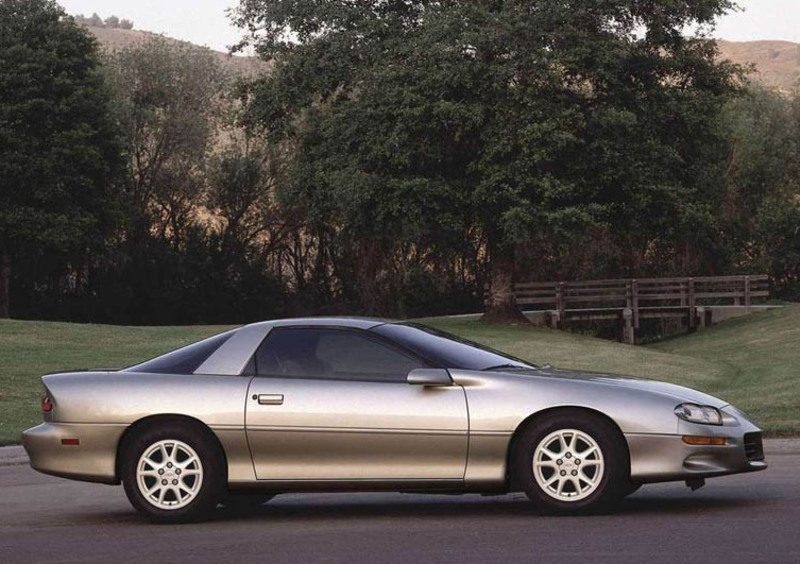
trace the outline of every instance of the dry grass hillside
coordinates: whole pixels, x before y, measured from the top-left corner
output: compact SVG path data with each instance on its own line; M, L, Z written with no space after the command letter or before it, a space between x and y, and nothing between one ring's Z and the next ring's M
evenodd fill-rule
M153 37L158 37L155 33L139 30L130 30L94 27L87 27L95 36L104 50L113 51L126 48ZM211 51L216 54L224 66L237 75L244 76L259 74L265 71L268 65L256 57L234 56L222 52ZM166 38L172 41L180 41L175 39Z
M800 44L784 41L764 41L742 42L719 41L722 58L744 65L754 65L756 69L753 78L768 87L786 91L796 89L800 80ZM96 36L104 48L112 51L130 46L155 35L150 32L139 30L129 30L89 27L90 31ZM259 74L267 68L267 64L254 57L234 56L220 52L216 52L222 62L237 74L250 75Z
M753 78L770 88L775 88L782 91L788 91L796 89L800 80L800 44L786 41L763 41L739 42L719 41L719 47L723 58L741 64L753 64L756 69Z

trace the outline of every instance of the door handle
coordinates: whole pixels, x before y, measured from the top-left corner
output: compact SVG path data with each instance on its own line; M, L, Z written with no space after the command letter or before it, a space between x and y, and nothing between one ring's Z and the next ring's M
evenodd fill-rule
M258 403L261 405L282 405L284 401L284 394L259 394L257 397Z

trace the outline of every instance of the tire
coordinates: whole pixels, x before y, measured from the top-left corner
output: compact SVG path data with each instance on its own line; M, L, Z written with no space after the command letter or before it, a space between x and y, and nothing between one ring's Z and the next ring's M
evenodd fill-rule
M163 424L153 424L137 432L127 440L123 454L121 475L126 495L135 509L150 521L161 523L178 523L196 521L207 517L216 506L225 482L224 458L219 447L203 428L181 422L168 422Z
M513 463L514 478L534 505L550 513L577 513L607 509L623 498L629 483L629 463L624 439L616 428L601 417L582 410L563 410L552 414L524 429L515 444Z
M236 493L229 493L221 499L221 504L227 508L234 511L250 511L255 510L275 497L275 494L258 494Z

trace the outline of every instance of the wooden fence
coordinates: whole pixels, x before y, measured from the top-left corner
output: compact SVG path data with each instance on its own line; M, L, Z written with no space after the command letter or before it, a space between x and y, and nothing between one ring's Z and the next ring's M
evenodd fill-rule
M769 297L769 277L765 275L707 277L628 279L563 282L536 282L515 284L516 302L524 309L545 309L550 311L551 325L561 326L569 320L593 320L618 318L624 322L624 340L631 343L635 340L634 330L639 328L641 319L678 317L685 318L690 329L705 324L705 306L718 305L730 305L748 307Z

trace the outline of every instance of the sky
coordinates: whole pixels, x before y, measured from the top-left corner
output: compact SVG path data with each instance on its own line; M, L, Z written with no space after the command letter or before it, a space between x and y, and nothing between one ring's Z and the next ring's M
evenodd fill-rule
M225 15L227 9L237 4L236 0L56 0L71 14L82 14L89 16L95 12L104 18L112 15L133 20L136 29L151 31L224 51L240 38L240 34ZM783 40L800 42L800 0L738 0L737 3L746 11L727 15L719 21L714 35L719 38L735 41L748 41L762 39Z

